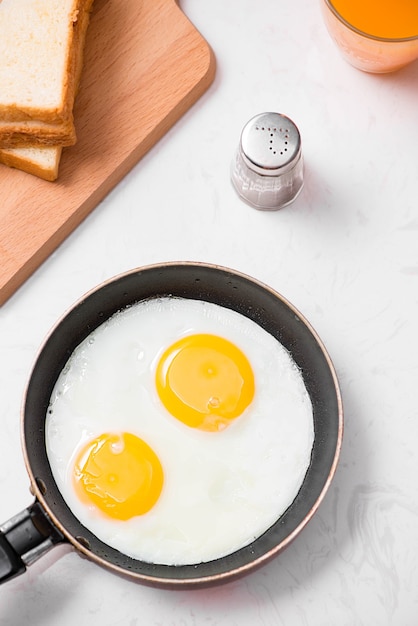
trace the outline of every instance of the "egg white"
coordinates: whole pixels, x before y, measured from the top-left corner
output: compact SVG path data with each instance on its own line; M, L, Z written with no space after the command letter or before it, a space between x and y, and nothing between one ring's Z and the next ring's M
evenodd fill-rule
M115 315L98 328L76 349L59 377L53 392L46 422L46 448L53 475L64 498L76 517L103 542L134 558L149 562L174 565L193 564L218 558L249 544L271 526L285 511L297 495L309 465L314 436L312 406L300 372L289 354L279 342L254 322L234 311L208 302L166 297L141 302ZM205 432L190 428L171 416L162 405L155 387L155 367L162 352L177 339L190 333L212 333L229 339L243 351L253 367L256 388L254 400L247 410L222 432ZM127 521L109 519L92 505L87 506L79 500L73 489L72 478L74 460L81 445L104 432L132 432L146 441L160 458L164 472L164 486L159 500L150 512Z

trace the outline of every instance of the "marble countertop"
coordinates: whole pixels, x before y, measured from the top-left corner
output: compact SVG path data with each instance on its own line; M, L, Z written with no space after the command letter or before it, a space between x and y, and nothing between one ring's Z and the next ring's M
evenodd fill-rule
M165 261L203 261L231 267L265 282L284 295L309 319L330 353L340 381L345 411L345 436L336 476L318 512L293 544L266 567L238 581L210 590L174 592L149 588L124 580L84 559L64 545L56 548L0 590L0 626L42 625L159 626L371 626L415 626L418 622L418 497L416 483L418 468L417 352L418 286L418 176L417 62L393 75L373 76L355 70L343 61L325 30L318 1L254 0L182 0L181 7L213 48L217 61L217 75L211 88L126 177L0 310L0 400L2 419L0 446L1 522L30 505L29 482L21 453L19 417L23 393L35 356L46 334L66 309L86 291L112 276L138 266ZM280 111L295 121L301 133L305 166L305 187L294 204L276 212L260 212L241 202L230 183L229 168L243 126L253 115L266 110Z

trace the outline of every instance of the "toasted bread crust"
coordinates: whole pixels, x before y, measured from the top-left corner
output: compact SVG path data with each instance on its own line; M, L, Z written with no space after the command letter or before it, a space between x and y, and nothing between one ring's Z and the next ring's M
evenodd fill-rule
M33 146L70 146L76 144L76 135L74 125L72 121L71 124L66 126L42 125L42 126L19 124L13 126L9 126L9 130L3 129L0 133L0 149L5 148L13 148Z

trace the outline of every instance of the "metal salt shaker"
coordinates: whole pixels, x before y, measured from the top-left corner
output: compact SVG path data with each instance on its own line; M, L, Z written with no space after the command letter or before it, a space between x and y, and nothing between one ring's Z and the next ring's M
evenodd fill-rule
M294 122L282 114L271 112L267 112L258 115L251 119L245 126L242 132L238 149L231 169L231 179L238 194L248 203L257 209L272 210L277 210L291 203L301 191L303 184L303 164L300 133Z

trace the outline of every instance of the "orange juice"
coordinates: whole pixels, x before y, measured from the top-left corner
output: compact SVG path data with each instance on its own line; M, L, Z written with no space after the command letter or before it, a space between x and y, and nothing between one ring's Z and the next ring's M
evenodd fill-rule
M364 71L375 73L384 73L398 70L418 58L418 0L320 0L326 25L331 36L338 47L343 57L353 66Z
M372 36L383 38L394 39L414 37L418 35L418 0L331 0L331 3L343 19L356 28Z

